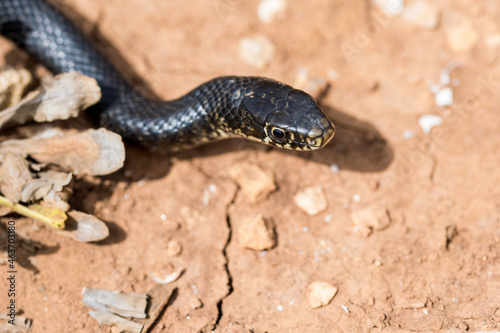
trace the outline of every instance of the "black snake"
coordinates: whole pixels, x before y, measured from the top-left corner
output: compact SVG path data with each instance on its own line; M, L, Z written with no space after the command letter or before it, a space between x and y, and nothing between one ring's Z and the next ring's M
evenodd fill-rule
M334 135L335 127L309 94L285 84L266 78L229 76L216 78L204 83L178 99L170 101L151 100L144 97L125 81L115 68L106 60L56 7L45 0L0 0L0 33L33 55L53 73L76 71L96 79L102 91L102 97L96 108L100 110L101 125L151 149L176 150L192 147L210 141L233 136L240 136L270 145L293 150L311 150L320 148L327 144Z

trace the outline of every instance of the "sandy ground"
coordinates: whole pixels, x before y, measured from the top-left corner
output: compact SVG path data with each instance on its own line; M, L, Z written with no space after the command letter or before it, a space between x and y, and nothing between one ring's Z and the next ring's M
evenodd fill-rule
M500 329L500 136L499 92L500 4L494 1L444 0L431 2L441 11L437 28L428 30L398 16L387 16L370 1L288 0L285 13L266 25L257 16L258 1L228 0L164 1L160 0L92 1L66 0L62 8L104 48L103 35L124 59L112 58L128 77L141 77L162 99L174 98L216 75L263 75L293 84L299 72L307 69L308 77L325 79L331 86L319 103L338 126L336 137L325 149L310 153L287 152L240 140L220 142L175 155L155 155L128 145L126 167L109 177L80 179L74 186L73 207L94 214L109 224L111 237L97 244L81 244L63 237L44 226L18 216L1 219L2 231L10 218L16 221L19 235L38 242L38 251L17 253L32 264L18 270L18 303L23 315L33 320L33 332L108 332L113 330L95 323L80 299L83 287L145 292L155 285L150 273L172 268L185 268L185 273L173 284L178 290L151 332L391 332L458 332ZM253 204L229 177L229 167L244 160L274 172L278 189L264 200ZM243 220L261 213L274 221L278 246L265 252L243 249L236 236ZM238 48L241 38L265 35L276 47L275 59L264 69L256 69L239 59ZM293 203L293 195L310 186L322 186L329 208L315 216L309 216ZM336 296L326 307L312 309L305 298L308 284L319 279L339 288ZM429 84L439 84L442 71L452 63L457 67L450 72L454 100L452 106L437 106ZM355 225L352 217L358 212L372 212L387 210L391 222L384 227ZM27 59L1 39L2 64L18 65ZM429 114L442 116L442 123L424 134L418 118ZM180 242L183 251L177 256L167 256L167 243L172 240ZM2 273L0 302L5 307L7 282Z

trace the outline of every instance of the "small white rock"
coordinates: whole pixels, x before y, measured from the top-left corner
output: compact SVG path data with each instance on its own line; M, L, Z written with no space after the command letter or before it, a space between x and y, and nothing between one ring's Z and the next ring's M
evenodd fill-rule
M204 190L203 193L203 204L206 206L208 206L210 202L210 192L208 190Z
M328 87L328 82L324 79L320 77L309 77L307 68L300 68L297 72L296 76L294 80L294 86L296 89L300 89L306 92L316 99L320 98L325 92Z
M267 38L263 36L256 36L252 38L245 38L240 41L239 50L239 56L241 60L250 65L261 69L267 66L274 58L275 52L275 48L272 42Z
M276 189L275 178L273 173L269 170L265 170L258 165L246 162L242 162L234 165L229 170L230 176L241 188L245 196L249 198L253 202L257 202L266 199L270 193Z
M183 268L179 268L172 271L168 271L167 269L163 269L159 272L154 272L150 273L151 278L157 283L160 284L169 284L175 281L183 274L184 270Z
M442 119L440 116L432 115L425 115L419 118L419 124L425 134L429 134L431 130L432 127L442 124Z
M488 46L492 47L496 47L496 46L500 45L500 34L493 34L485 37L485 42Z
M339 72L334 69L330 69L328 70L327 71L327 76L329 80L334 81L338 79L340 75Z
M446 23L444 27L447 42L451 50L456 53L460 53L468 51L475 47L479 40L480 36L472 21L468 17L460 15L452 14L448 20L445 20Z
M266 250L272 248L276 245L276 236L274 230L274 225L272 221L268 219L264 219L262 215L260 214L255 218L244 221L238 232L238 241L240 246L246 248L254 250L261 251Z
M373 230L381 230L389 226L390 222L391 222L389 214L386 208L380 206L375 205L354 211L351 214L351 219L354 223L361 234L366 237L370 235Z
M198 298L193 296L191 297L190 297L188 301L189 305L190 308L194 310L201 308L203 305L202 301Z
M447 86L445 85L449 85L451 80L450 76L450 72L449 71L448 66L441 71L440 78L441 84Z
M109 230L106 224L92 215L77 211L73 210L66 213L73 219L73 230L66 231L65 229L60 232L72 238L77 241L82 242L94 242L102 240L109 236Z
M286 3L285 0L262 0L258 6L258 16L261 22L265 23L269 23L273 21L275 17L283 14L286 7Z
M294 195L293 199L295 204L309 215L313 216L318 214L322 212L327 209L328 205L324 192L321 186L317 186L313 187L309 187L302 191Z
M439 90L435 93L435 102L437 106L449 106L453 104L453 91L450 87L446 87Z
M418 0L412 2L405 7L402 13L401 17L406 21L414 24L421 27L429 29L435 29L438 23L440 13L436 5L427 1L423 0Z
M403 134L403 137L407 139L412 138L413 136L413 132L410 130L405 130Z
M374 2L379 8L388 13L391 15L398 15L402 13L404 9L404 0L374 0Z
M313 281L307 288L306 296L309 306L314 309L328 305L335 296L338 290L336 287L329 283L321 281Z
M338 165L337 164L333 164L331 165L330 166L330 170L335 173L339 173L340 171L340 169Z
M167 248L166 251L167 255L171 257L175 257L179 255L182 251L182 245L180 241L173 239L174 240L170 240L167 244Z

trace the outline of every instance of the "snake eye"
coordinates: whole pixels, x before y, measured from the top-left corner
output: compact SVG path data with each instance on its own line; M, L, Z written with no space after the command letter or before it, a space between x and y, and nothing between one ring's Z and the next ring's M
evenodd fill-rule
M279 142L284 140L286 138L287 134L287 132L279 128L275 127L271 129L271 135L273 139Z

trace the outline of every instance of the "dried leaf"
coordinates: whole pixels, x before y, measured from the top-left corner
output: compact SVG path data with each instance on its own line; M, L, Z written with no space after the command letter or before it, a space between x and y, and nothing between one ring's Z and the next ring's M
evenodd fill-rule
M121 137L117 134L102 128L95 130L91 129L83 132L66 131L61 135L45 138L38 138L19 140L11 140L3 142L0 146L0 152L11 151L28 155L40 163L53 163L65 168L77 174L103 175L111 173L121 168L123 165L125 157L125 149Z
M141 333L143 328L143 325L121 317L104 310L99 311L92 311L88 314L93 318L100 324L111 326L116 326L120 332Z
M98 219L92 215L83 213L78 211L70 211L67 213L71 219L68 222L68 230L62 231L62 233L72 238L77 241L82 242L94 242L102 240L109 236L109 230L105 223Z
M0 167L0 191L10 200L15 203L21 201L23 185L32 180L28 162L20 155L8 152L2 155L2 163Z
M28 70L24 69L15 69L11 67L7 67L0 69L0 111L15 104L20 101L27 88L33 81L31 74Z
M127 317L146 318L147 295L138 293L126 293L119 291L115 291L100 289L84 288L82 292L82 300L85 306L98 310L103 310L123 316Z
M22 124L32 120L40 122L52 121L58 119L66 119L77 116L79 111L83 110L99 101L101 97L100 89L95 79L83 75L77 72L58 74L51 80L47 82L40 88L29 93L20 103L0 112L0 128L8 127L17 124Z

